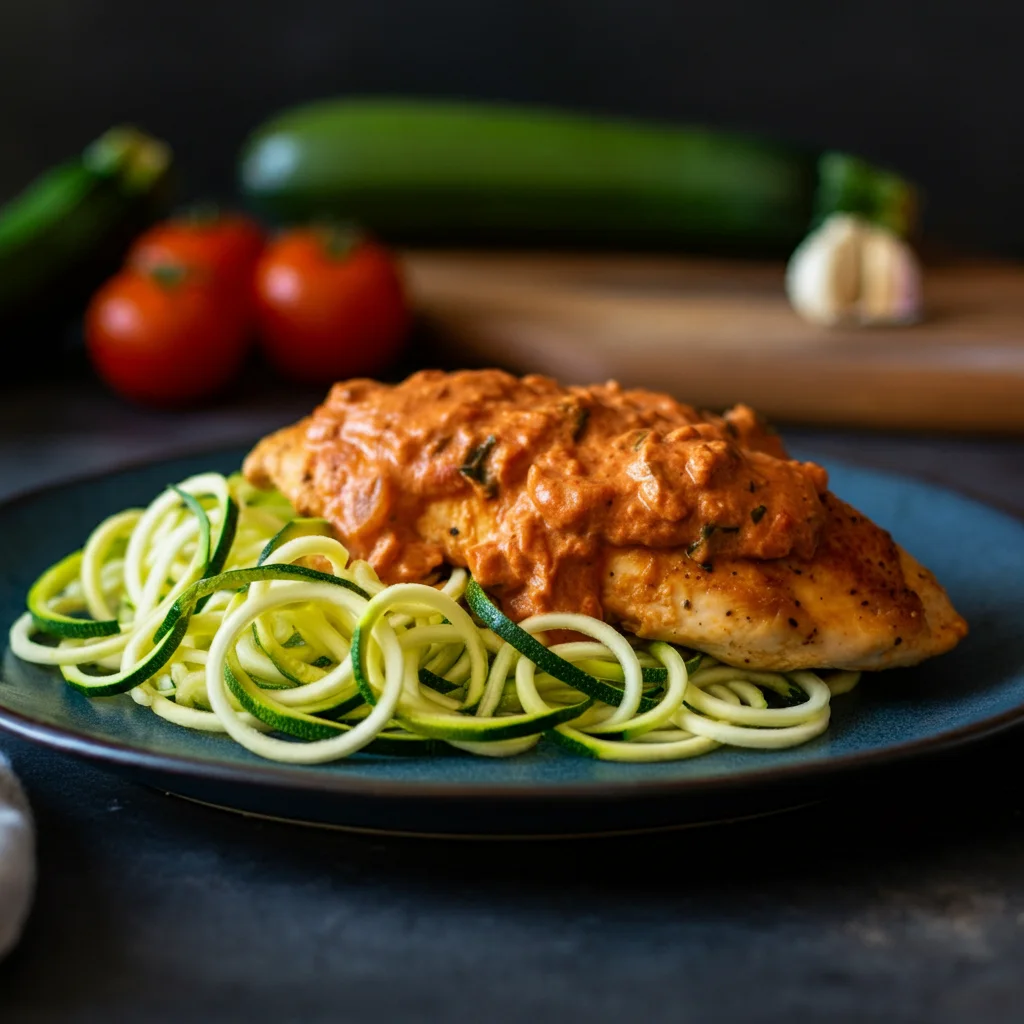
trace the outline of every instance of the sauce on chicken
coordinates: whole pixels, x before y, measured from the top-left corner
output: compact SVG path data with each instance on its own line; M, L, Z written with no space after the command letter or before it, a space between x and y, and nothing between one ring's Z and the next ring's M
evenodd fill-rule
M610 553L621 548L677 549L707 573L718 559L809 559L815 553L826 517L827 474L819 465L789 460L780 442L745 405L719 416L699 412L662 394L608 384L566 388L543 376L515 377L498 370L453 372L423 371L392 387L365 379L339 383L303 426L306 460L298 493L289 494L301 510L326 516L355 556L369 560L385 582L428 579L443 563L462 565L517 618L553 609L601 616L603 579ZM259 447L245 469L256 484L269 485L275 475L256 457ZM425 529L424 516L436 518L439 505L452 509L449 529ZM485 508L488 530L479 533L459 508ZM317 498L303 503L302 486Z

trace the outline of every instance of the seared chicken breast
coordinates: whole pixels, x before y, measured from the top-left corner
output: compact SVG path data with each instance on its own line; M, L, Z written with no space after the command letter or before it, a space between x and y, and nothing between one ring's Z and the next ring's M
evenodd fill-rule
M641 637L663 639L706 652L728 663L767 669L834 668L869 670L912 664L952 648L968 629L935 579L885 532L827 490L827 474L819 465L790 461L779 439L745 406L714 417L653 392L622 389L615 385L563 388L547 378L483 370L447 374L429 370L391 387L362 379L338 384L312 416L261 441L245 461L244 473L257 487L279 487L301 514L326 517L355 556L368 559L386 582L436 579L445 565L465 566L514 620L549 610L582 612L604 618Z

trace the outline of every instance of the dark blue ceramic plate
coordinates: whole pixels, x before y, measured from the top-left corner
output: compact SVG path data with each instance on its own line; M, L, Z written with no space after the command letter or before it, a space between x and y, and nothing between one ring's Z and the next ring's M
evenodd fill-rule
M180 730L136 706L128 696L91 700L67 688L56 672L26 665L7 652L0 681L0 726L43 743L90 758L170 792L241 811L321 824L411 833L486 835L595 833L692 824L758 813L814 798L826 780L918 754L946 749L993 733L1024 717L1024 587L1024 524L971 500L920 482L820 460L830 466L833 490L881 524L937 575L972 630L957 650L917 668L868 677L855 692L835 700L832 724L825 735L804 746L773 753L722 749L697 759L668 764L620 765L575 758L547 745L524 757L500 761L463 755L413 759L361 755L333 765L295 768L261 761L226 738ZM41 570L83 542L91 526L117 509L148 502L164 485L203 469L235 470L243 451L174 460L45 490L0 507L0 624L4 631L22 610L26 589Z

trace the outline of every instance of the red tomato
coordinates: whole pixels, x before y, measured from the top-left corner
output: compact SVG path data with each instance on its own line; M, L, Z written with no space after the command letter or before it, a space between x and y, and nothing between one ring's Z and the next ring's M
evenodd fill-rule
M158 223L138 237L129 251L126 262L129 267L142 271L173 265L187 267L194 273L226 287L244 289L246 296L250 295L252 275L265 241L261 228L254 220L240 214L224 213L206 214L199 212Z
M269 362L284 375L304 382L329 383L349 377L374 375L385 369L401 351L411 319L397 267L387 250L364 238L342 230L313 227L291 230L268 244L255 270L256 308L259 338Z
M224 301L216 288L175 267L141 273L128 269L111 278L93 297L85 316L85 336L88 353L97 372L113 389L132 400L161 405L182 405L210 395L225 386L241 367L249 346L248 314L242 304Z

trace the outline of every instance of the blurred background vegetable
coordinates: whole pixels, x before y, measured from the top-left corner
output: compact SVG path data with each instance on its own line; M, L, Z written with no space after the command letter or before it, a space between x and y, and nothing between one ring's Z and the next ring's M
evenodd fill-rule
M257 266L255 280L259 341L271 365L287 379L326 384L350 377L379 375L395 361L410 329L411 315L397 267L389 252L360 233L345 227L316 226L287 231L268 245Z
M285 230L268 241L256 220L236 212L187 212L152 226L129 248L123 268L97 291L85 312L85 345L93 368L110 388L132 401L166 407L185 406L217 395L237 380L256 339L274 374L285 380L325 386L345 377L379 375L390 368L402 351L412 320L397 264L389 251L355 228L324 224Z
M155 225L135 240L127 257L128 265L139 270L176 265L189 268L193 275L199 276L231 291L250 296L254 269L262 251L265 239L261 225L254 218L209 205L196 207L168 220Z
M88 353L97 372L109 386L126 398L139 402L164 406L182 406L215 395L236 377L248 352L251 335L250 303L239 301L232 282L213 281L187 266L169 264L140 270L129 267L109 280L93 297L85 316L85 336Z
M913 324L922 316L922 287L920 266L911 248L894 233L864 218L844 213L833 214L800 245L789 261L786 280L787 294L795 310L810 321L825 325L857 325L868 326Z
M326 96L446 97L552 107L588 114L707 126L857 153L927 186L926 231L961 248L1024 256L1024 191L1019 188L1019 168L1024 162L1024 98L1018 71L1024 8L994 0L953 0L923 9L920 0L864 0L857 4L767 4L760 0L697 4L652 0L596 4L591 0L561 0L557 5L503 1L484 5L474 0L383 0L363 5L307 0L221 0L178 0L172 7L127 1L37 0L0 5L0 92L5 98L5 130L0 135L0 196L9 196L46 167L62 159L112 123L131 120L176 143L184 166L181 197L188 201L211 197L230 206L236 193L237 156L246 136L274 112Z
M78 155L38 176L0 210L0 328L9 339L22 327L39 335L54 318L75 309L116 266L134 237L166 207L170 193L171 152L167 145L129 126L110 129Z
M911 184L862 160L840 153L826 153L710 129L583 116L540 108L514 108L501 105L336 98L284 112L257 130L243 152L239 174L242 192L259 210L284 221L333 216L356 220L386 239L407 243L584 246L724 251L747 256L769 253L787 255L808 231L813 214L854 213L903 235L913 228L917 204Z

